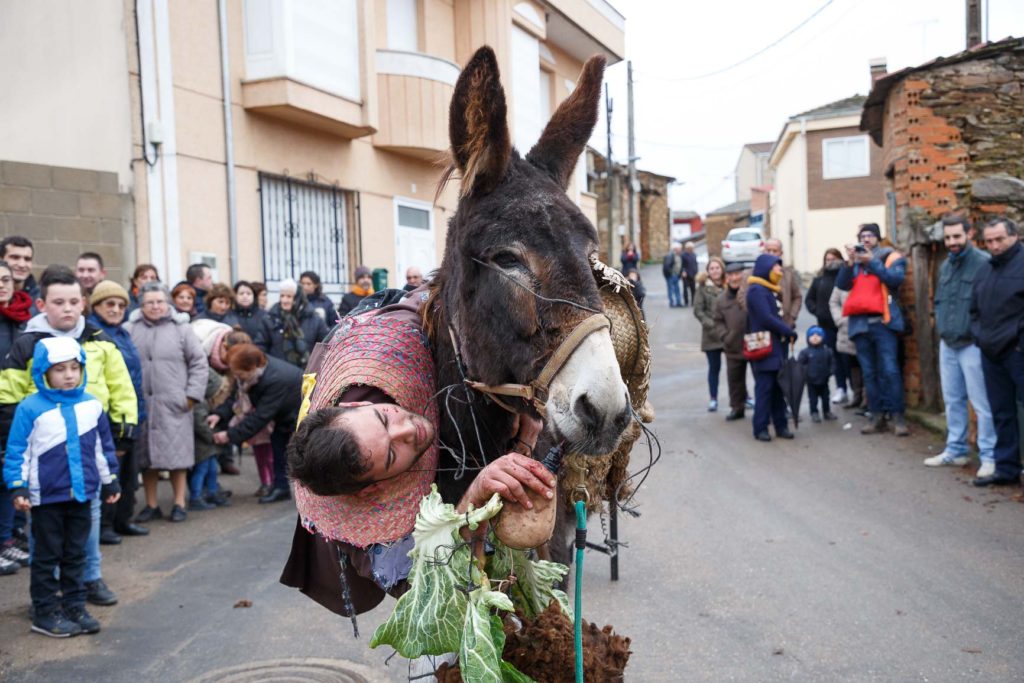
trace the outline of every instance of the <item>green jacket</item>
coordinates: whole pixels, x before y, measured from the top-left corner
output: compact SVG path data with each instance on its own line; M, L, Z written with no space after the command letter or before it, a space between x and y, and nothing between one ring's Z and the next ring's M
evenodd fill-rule
M114 438L127 436L138 421L138 405L133 383L121 353L111 338L92 323L87 322L77 340L86 354L87 392L100 402L108 416ZM14 341L8 354L0 363L0 435L6 441L16 405L37 390L30 374L34 350L37 340L54 335L48 332L32 329L31 320L28 330Z
M697 287L695 292L694 309L694 315L700 322L702 326L701 351L719 350L723 348L723 342L715 325L714 312L715 301L723 290L708 279L706 273L700 273L697 277Z
M935 292L934 309L936 328L942 340L951 348L962 348L973 343L970 325L970 308L974 281L979 270L989 259L988 253L969 245L959 256L950 255L940 266L939 279Z

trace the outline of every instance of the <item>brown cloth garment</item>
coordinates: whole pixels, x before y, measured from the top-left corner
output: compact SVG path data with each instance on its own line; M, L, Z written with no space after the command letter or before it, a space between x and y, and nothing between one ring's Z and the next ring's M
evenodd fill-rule
M776 296L780 299L782 308L781 315L786 325L795 329L795 323L800 313L803 299L799 277L791 266L783 266L783 276L780 284L780 293ZM739 298L742 309L746 311L746 293L749 286L748 279L744 278L739 291Z

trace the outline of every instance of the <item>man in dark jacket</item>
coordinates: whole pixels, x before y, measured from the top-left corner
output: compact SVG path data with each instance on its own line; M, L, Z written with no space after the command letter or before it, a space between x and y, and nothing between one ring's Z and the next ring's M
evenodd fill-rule
M699 266L695 252L695 245L691 242L687 242L681 256L683 265L681 275L683 290L683 305L688 307L691 303L695 303L696 277L699 270Z
M899 335L905 328L898 300L898 288L905 278L906 259L893 248L880 246L880 230L878 224L870 223L859 226L858 245L846 244L848 259L841 267L836 279L836 288L851 292L843 311L852 311L848 316L848 335L857 348L857 357L862 369L873 422L861 429L862 434L882 433L888 430L887 414L893 417L895 433L899 436L909 435L905 420L902 373L898 360ZM866 306L860 314L852 310L855 302Z
M725 419L731 421L742 419L748 395L746 382L747 362L743 354L743 336L746 330L746 313L740 303L739 294L745 271L744 265L738 261L726 266L726 288L716 299L713 312L717 333L723 342L723 349L725 353L730 406L731 410Z
M940 267L939 280L935 292L934 308L936 327L940 337L939 352L939 369L947 421L947 437L944 451L923 461L926 466L965 466L968 461L968 400L973 405L977 419L978 433L977 438L981 465L977 477L991 476L995 470L993 451L996 441L996 436L986 389L981 354L971 335L970 324L971 295L976 277L989 258L987 254L973 246L974 231L966 217L953 214L943 217L944 242L949 254Z
M670 307L682 307L682 300L680 288L680 281L683 270L682 247L677 243L673 243L670 252L663 258L663 275L666 281L667 288Z
M1024 249L1019 242L1016 223L1006 218L1000 218L989 222L984 229L983 236L991 257L989 263L982 265L975 278L971 307L971 333L982 354L982 366L996 434L994 453L995 465L993 475L976 477L975 486L1019 484L1021 472L1017 410L1018 402L1024 399L1024 352L1021 345L1021 335L1024 328Z
M39 298L40 292L39 287L32 273L34 250L33 244L28 238L17 235L12 235L0 240L0 259L6 262L11 269L15 287L19 291L25 291L34 301Z

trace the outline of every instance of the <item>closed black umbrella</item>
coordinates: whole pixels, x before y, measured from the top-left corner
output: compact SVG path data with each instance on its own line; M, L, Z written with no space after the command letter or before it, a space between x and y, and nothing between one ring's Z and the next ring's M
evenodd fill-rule
M794 424L794 428L798 428L799 420L799 414L806 380L805 369L792 354L793 344L790 344L790 354L783 362L778 376L778 380L786 402L791 412Z

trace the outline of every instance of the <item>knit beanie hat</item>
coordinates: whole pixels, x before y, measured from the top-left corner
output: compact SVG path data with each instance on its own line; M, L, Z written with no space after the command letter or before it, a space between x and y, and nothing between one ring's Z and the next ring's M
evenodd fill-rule
M807 330L806 337L809 343L811 336L818 335L824 340L825 336L825 333L822 327L816 325L811 327Z
M96 285L90 298L90 305L94 307L102 301L109 298L116 297L121 298L127 305L130 301L129 295L125 288L116 282L109 280L103 280Z
M372 275L371 271L366 265L360 265L355 268L354 277L357 281L361 277L367 277Z
M860 235L866 232L872 233L875 235L876 239L881 240L881 233L878 224L874 223L867 223L861 225L858 230L857 236L860 237Z
M199 340L208 359L211 354L219 337L223 334L230 332L232 328L228 325L209 319L196 319L189 324Z

